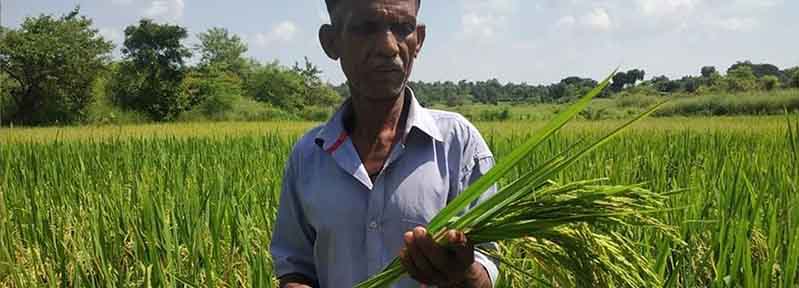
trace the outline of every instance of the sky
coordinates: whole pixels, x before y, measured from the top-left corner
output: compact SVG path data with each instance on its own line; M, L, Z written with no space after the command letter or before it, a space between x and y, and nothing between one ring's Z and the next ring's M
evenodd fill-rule
M432 0L423 0L419 19L427 25L427 40L414 69L413 80L432 81L486 80L495 78L503 82L548 84L569 76L602 78L615 68L627 69L640 68L646 70L647 78L660 75L675 77L699 74L701 66L716 66L721 72L737 61L750 60L756 63L772 63L782 68L799 66L799 0ZM27 17L42 14L63 14L80 4L82 14L91 18L102 35L120 47L124 37L123 29L144 17L187 27L191 36L185 43L191 45L197 42L195 35L212 27L223 27L240 36L249 44L248 56L264 62L276 60L288 66L307 57L324 71L324 78L335 85L345 80L338 63L326 58L317 39L318 25L329 22L323 0L237 0L219 1L197 0L1 0L2 4L2 25L16 27Z

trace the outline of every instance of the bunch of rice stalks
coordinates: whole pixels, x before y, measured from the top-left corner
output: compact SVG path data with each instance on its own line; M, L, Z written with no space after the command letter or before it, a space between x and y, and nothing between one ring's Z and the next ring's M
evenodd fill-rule
M626 236L611 230L612 226L644 226L659 230L678 241L672 230L651 214L661 211L666 196L651 192L637 185L625 186L611 186L599 185L599 181L585 181L560 185L549 180L565 168L609 140L631 124L654 112L658 105L594 142L581 148L574 146L536 168L527 172L463 215L457 217L485 191L512 170L532 151L588 106L592 98L598 94L608 85L611 75L586 95L534 134L522 145L507 156L485 175L471 185L436 215L426 229L440 244L446 245L445 232L451 228L463 231L471 243L476 245L498 241L513 241L544 271L561 284L582 287L596 286L613 287L653 287L661 284L651 269L652 265L640 253ZM396 258L384 271L359 284L357 288L373 288L386 287L407 273ZM482 251L501 261L508 268L524 274L524 270L514 266L491 251Z

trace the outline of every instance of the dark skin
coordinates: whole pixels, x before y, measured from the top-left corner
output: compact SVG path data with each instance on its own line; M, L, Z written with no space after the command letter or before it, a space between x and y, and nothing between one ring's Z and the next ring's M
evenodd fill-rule
M393 146L403 137L402 116L407 82L411 74L414 61L421 51L426 36L426 27L417 22L418 6L417 0L342 0L331 13L333 25L323 25L319 32L320 41L326 54L333 60L338 60L350 84L353 113L349 128L351 139L369 175L378 175L385 164ZM462 232L451 230L445 234L446 245L437 244L422 226L403 234L405 245L399 255L402 263L412 278L421 283L441 287L492 287L486 268L474 261L474 248ZM290 288L311 287L313 281L302 275L293 274L281 277L281 286Z

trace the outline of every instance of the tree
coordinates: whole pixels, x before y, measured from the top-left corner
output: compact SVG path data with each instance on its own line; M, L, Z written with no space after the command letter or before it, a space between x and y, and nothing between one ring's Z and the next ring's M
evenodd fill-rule
M761 85L766 91L771 91L777 88L780 84L780 79L775 76L771 75L767 75L759 79L761 80L760 81Z
M705 66L701 68L701 73L702 77L707 78L711 78L713 75L718 74L718 73L715 67L713 66Z
M757 78L761 78L768 75L774 76L778 78L782 81L787 79L786 75L777 67L774 65L765 63L761 64L754 64L749 61L744 61L742 62L738 62L730 67L727 72L729 74L733 70L743 67L749 67L753 74Z
M631 85L635 85L637 81L643 81L645 77L645 71L640 69L634 69L627 72L628 77L628 81L627 82Z
M793 77L791 79L792 87L797 88L799 88L799 71L793 73Z
M637 81L642 81L645 76L645 71L638 69L633 69L626 72L620 72L614 75L610 86L610 90L614 92L619 92L627 86L634 86Z
M128 26L125 30L125 39L122 51L125 61L121 63L111 82L113 98L116 103L127 108L144 112L155 120L169 120L174 119L181 113L199 102L197 98L192 98L190 94L184 93L181 86L186 73L185 58L192 56L189 50L180 42L188 36L185 28L175 25L154 23L150 20L142 19L137 26Z
M675 81L671 81L667 76L661 75L651 79L650 82L654 89L660 92L669 93L677 92L680 88L679 84Z
M787 68L784 72L789 79L785 82L788 87L799 88L799 66L788 69Z
M481 81L476 83L472 86L471 93L477 101L486 104L490 104L497 105L500 99L506 98L504 96L503 85L496 79L491 79L487 81Z
M59 122L72 122L84 119L86 109L93 100L92 85L108 60L108 55L113 46L110 42L104 40L92 26L92 21L84 16L79 16L79 7L59 18L48 15L26 18L19 29L3 31L0 43L0 67L14 83L9 93L12 109L9 121L26 124L41 124Z
M233 72L240 77L243 77L247 64L243 56L248 50L247 45L237 35L230 33L227 29L223 28L214 27L203 33L198 34L199 43L193 47L200 54L200 67L213 66L217 69Z
M247 85L248 92L255 100L269 103L279 108L292 112L298 111L303 107L305 83L303 78L298 74L275 63L272 63L264 66L255 68Z
M329 107L338 104L341 100L341 96L327 84L321 80L322 71L306 57L304 57L304 64L295 63L292 69L292 71L300 76L303 80L304 88L302 94L303 105L314 106L322 106Z
M234 72L225 71L221 68L214 66L207 66L205 69L189 72L184 79L182 86L182 91L190 98L197 102L197 108L207 117L213 119L222 119L226 113L232 110L235 102L242 94L242 86L241 79Z
M738 92L749 91L757 89L757 78L753 72L750 66L744 65L740 65L734 69L728 70L727 78L729 85L730 90Z

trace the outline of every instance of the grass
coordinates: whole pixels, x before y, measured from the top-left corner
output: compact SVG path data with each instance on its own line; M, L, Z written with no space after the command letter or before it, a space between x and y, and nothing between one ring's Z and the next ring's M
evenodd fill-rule
M641 113L648 107L665 100L670 100L666 105L654 113L654 117L677 116L725 116L748 115L781 115L787 110L793 112L799 111L799 89L784 89L772 91L756 91L735 93L719 92L708 92L699 95L693 94L675 94L667 96L654 95L647 91L639 92L625 92L615 95L610 98L594 99L589 107L581 114L582 118L589 120L624 119L632 117ZM473 121L539 121L551 119L567 107L563 104L528 104L504 103L499 105L469 104L453 107L448 107L441 105L434 107L439 109L457 111Z
M313 122L258 123L189 123L154 125L0 129L0 287L209 287L269 287L274 284L268 249L284 162L294 142ZM643 188L653 191L689 190L669 197L665 206L682 209L655 214L661 222L677 227L677 236L688 245L676 246L651 229L608 224L604 227L629 239L631 247L651 261L652 270L664 287L796 287L799 283L799 169L799 120L782 117L655 118L645 120L551 178L558 184L585 179L608 178L604 184L645 183ZM574 121L522 160L521 166L510 171L511 180L578 142L596 140L622 122L614 121ZM549 287L553 274L521 245L543 245L551 248L551 243L508 242L499 252L526 274L503 268L500 287ZM499 162L544 122L477 122Z
M784 113L785 110L794 112L799 111L799 89L787 89L770 92L750 92L734 94L712 94L700 96L686 96L678 97L662 109L656 115L668 116L675 115L775 115Z

